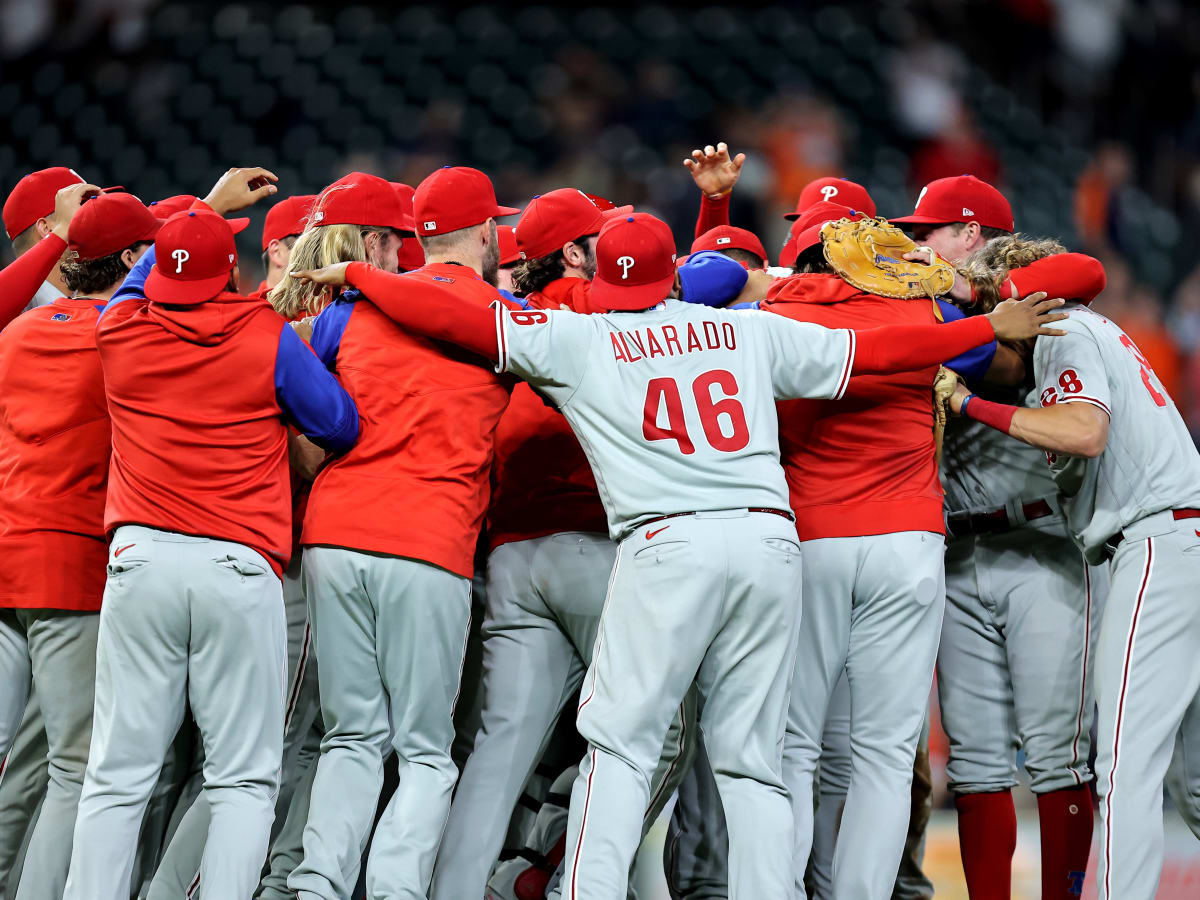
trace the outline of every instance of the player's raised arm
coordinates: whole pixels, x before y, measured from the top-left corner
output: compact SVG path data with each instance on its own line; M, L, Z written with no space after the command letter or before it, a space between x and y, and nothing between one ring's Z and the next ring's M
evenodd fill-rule
M496 316L492 310L466 302L452 290L427 282L418 282L401 274L390 274L362 262L347 262L315 270L299 271L292 273L298 279L328 286L350 285L360 290L386 315L405 329L427 337L457 344L496 363L500 357Z
M21 313L53 270L67 248L69 223L80 208L85 199L99 192L100 188L94 185L79 182L60 189L55 196L55 208L53 217L56 223L52 231L0 272L0 328Z
M698 237L716 226L730 224L729 213L730 195L740 176L741 169L746 159L744 152L731 158L727 144L719 141L716 146L708 145L704 148L693 150L690 158L683 161L701 194L701 204L694 237Z

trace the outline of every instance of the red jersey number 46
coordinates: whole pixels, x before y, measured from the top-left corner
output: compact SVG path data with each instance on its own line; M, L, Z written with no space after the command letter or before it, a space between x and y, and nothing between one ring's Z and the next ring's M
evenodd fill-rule
M713 449L723 452L736 452L748 446L750 436L743 406L736 398L739 388L734 375L726 370L717 369L699 375L692 383L690 392L706 441ZM660 377L649 380L643 411L643 436L648 441L674 440L683 456L695 453L695 444L688 432L684 410L684 399L676 378Z

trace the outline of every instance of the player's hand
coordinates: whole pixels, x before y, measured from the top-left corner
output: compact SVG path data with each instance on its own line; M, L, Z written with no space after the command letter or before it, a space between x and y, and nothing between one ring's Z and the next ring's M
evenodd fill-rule
M925 265L933 265L937 257L935 252L931 247L923 246L917 246L914 250L904 253L902 258L908 261L915 261Z
M954 393L949 398L949 406L952 413L960 416L963 402L971 393L964 384L960 381L956 386Z
M55 226L51 231L65 241L67 240L70 221L79 210L85 201L101 192L101 188L92 184L79 183L69 185L61 189L56 193L54 215Z
M351 262L347 261L312 270L298 270L290 273L293 277L302 282L324 285L339 286L347 284L346 273Z
M326 455L325 451L301 435L290 435L288 443L289 455L289 462L293 471L303 480L311 482L315 477L320 466L324 462Z
M204 202L221 216L246 208L265 197L275 194L278 189L274 183L278 181L278 176L263 167L235 168L230 169L219 178L207 196L203 198Z
M315 316L309 316L289 323L298 336L299 336L306 342L311 343L313 329L313 325L315 321Z
M1047 299L1045 292L1037 292L1021 300L1009 300L1001 302L987 316L993 326L997 340L1018 341L1039 336L1061 336L1067 333L1061 330L1047 327L1050 323L1067 318L1066 314L1052 312L1066 303L1061 299Z
M682 161L689 170L697 187L711 199L716 199L732 190L739 178L741 170L746 158L745 153L740 153L731 159L727 145L720 141L716 146L708 145L703 149L693 150L690 158Z

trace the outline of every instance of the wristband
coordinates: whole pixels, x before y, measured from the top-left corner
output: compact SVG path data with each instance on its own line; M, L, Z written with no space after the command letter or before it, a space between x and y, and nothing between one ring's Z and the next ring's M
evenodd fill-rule
M1011 425L1018 407L990 401L973 394L965 398L961 409L960 414L1007 434L1011 433Z
M968 405L972 399L974 399L976 395L970 393L964 398L960 408L959 415L963 417L969 417L968 410Z

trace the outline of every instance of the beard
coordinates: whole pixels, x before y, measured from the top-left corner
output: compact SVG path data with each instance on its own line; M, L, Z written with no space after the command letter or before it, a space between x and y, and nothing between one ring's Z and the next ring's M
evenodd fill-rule
M485 250L481 265L481 275L484 281L494 287L498 287L499 254L497 224L492 220L489 232L490 240Z
M585 243L585 247L587 251L582 268L584 273L584 277L589 281L594 279L596 272L596 262L594 253Z

